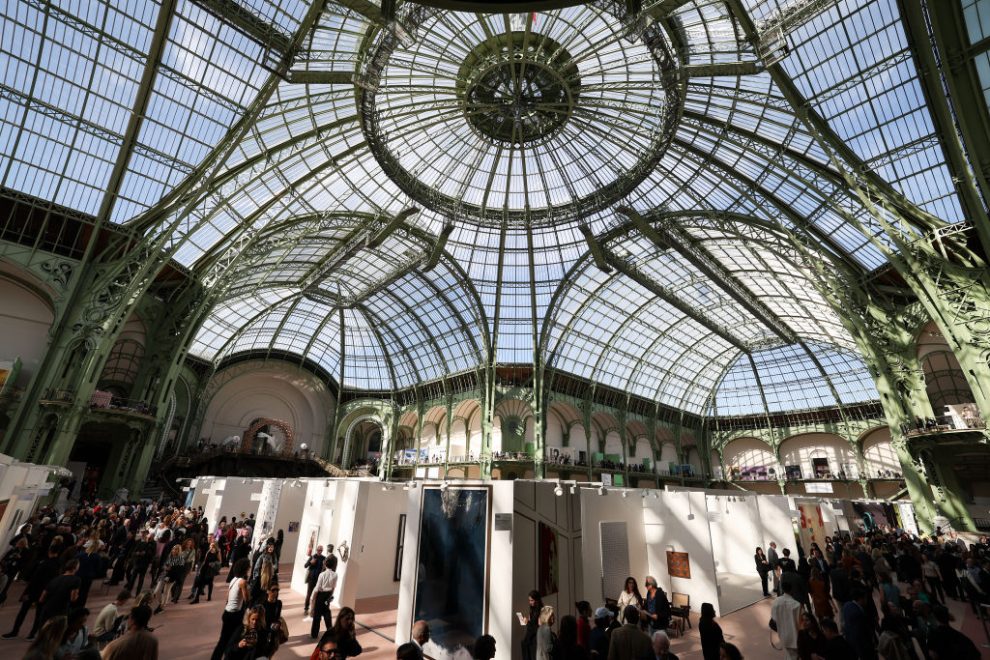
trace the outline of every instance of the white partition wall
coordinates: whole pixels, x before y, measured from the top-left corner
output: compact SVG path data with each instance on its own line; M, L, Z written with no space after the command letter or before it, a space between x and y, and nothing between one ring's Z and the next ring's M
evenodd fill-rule
M626 490L608 489L603 496L600 489L583 487L580 492L582 542L582 575L583 595L581 599L589 601L595 607L602 605L606 598L618 599L627 576L633 576L641 586L649 567L644 523L643 502L639 490L631 489Z
M255 536L255 543L269 536L275 537L280 530L283 532L283 542L281 552L281 562L291 562L294 558L301 532L301 518L304 508L306 489L305 483L298 479L265 479L263 485L260 498L257 502Z
M763 530L763 542L762 546L765 550L771 542L776 542L779 551L786 547L790 548L794 551L796 541L794 527L792 510L788 497L780 495L761 495L756 499Z
M197 483L197 491L200 485L205 485L205 499L204 512L210 523L211 529L214 529L221 518L226 518L229 523L235 516L239 520L245 519L251 514L256 514L260 495L265 481L260 479L229 477L224 478L208 477L200 477Z
M712 549L719 589L719 609L722 616L728 613L750 605L762 599L762 585L755 567L754 555L757 545L762 547L763 529L759 516L759 508L757 504L757 495L725 491L706 491L706 499L712 542Z
M38 504L40 498L48 494L54 484L47 482L52 468L16 461L7 455L0 455L0 503L7 503L0 519L0 547L7 548L9 539L16 534L17 528L31 516Z
M711 602L719 615L720 609L705 493L701 491L679 490L675 491L655 491L642 500L649 562L648 570L669 595L675 592L687 594L693 611L698 611L702 602ZM671 576L668 567L668 552L687 554L691 578Z
M339 519L335 541L341 561L338 566L338 595L334 597L337 605L353 607L357 612L367 612L371 606L394 608L399 590L399 581L394 579L400 516L406 513L407 495L400 487L384 491L380 481L361 481L347 481L337 508ZM343 561L339 551L346 544L348 561ZM392 597L376 606L367 600Z
M302 479L304 493L300 521L300 534L294 555L293 568L291 575L291 588L298 593L306 595L305 573L302 568L308 556L317 545L326 546L334 536L335 510L337 489L341 480L319 479ZM283 557L293 556L283 550Z

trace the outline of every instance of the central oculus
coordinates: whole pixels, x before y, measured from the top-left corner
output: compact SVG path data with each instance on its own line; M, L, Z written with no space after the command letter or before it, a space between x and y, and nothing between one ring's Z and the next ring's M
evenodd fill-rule
M365 141L384 173L415 203L449 220L496 227L536 227L571 223L605 209L628 196L655 169L672 138L681 101L677 67L661 26L626 14L626 2L600 1L542 13L484 14L443 10L410 3L401 6L395 22L371 34L356 76L357 109Z
M580 94L580 71L573 58L563 46L550 38L539 34L516 31L493 37L476 47L465 59L458 74L458 93L466 120L482 135L498 143L517 146L554 135L572 115Z

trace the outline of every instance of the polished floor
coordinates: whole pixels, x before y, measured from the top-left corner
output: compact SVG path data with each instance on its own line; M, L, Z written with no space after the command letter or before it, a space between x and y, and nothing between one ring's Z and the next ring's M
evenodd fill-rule
M160 640L160 660L208 659L220 629L220 617L227 590L222 579L218 579L213 601L191 605L185 600L154 617L151 624ZM783 652L773 649L767 624L771 602L768 598L730 613L719 620L727 639L739 646L747 660L783 657ZM364 649L362 660L395 658L395 598L377 598L358 601L358 639ZM302 619L303 597L287 589L283 593L283 615L289 627L290 640L276 654L276 659L309 658L315 646L309 635L309 622ZM951 601L950 606L958 625L976 641L986 659L990 660L990 645L978 618L964 604ZM683 660L701 659L695 612L692 616L693 628L687 630L684 636L673 640L672 650ZM17 584L12 587L6 603L0 609L0 632L8 631L17 612L21 585ZM22 631L22 637L15 640L0 640L0 658L21 658L28 647L24 638L31 624L30 617ZM98 611L116 594L116 589L105 591L101 585L94 585L88 606L91 611L90 626ZM288 582L289 566L283 566L284 583ZM505 658L510 657L500 649L496 657Z

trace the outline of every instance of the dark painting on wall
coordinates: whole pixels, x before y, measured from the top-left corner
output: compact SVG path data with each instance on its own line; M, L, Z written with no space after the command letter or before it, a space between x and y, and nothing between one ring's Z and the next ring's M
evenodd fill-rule
M558 536L556 530L540 521L538 527L539 538L538 543L538 566L539 570L538 577L538 588L541 594L545 597L558 592L559 558Z
M428 621L432 637L423 650L427 656L440 659L452 658L459 649L470 650L475 639L485 633L485 604L487 600L487 552L489 517L488 489L450 487L445 490L426 488L423 495L418 554L414 619Z

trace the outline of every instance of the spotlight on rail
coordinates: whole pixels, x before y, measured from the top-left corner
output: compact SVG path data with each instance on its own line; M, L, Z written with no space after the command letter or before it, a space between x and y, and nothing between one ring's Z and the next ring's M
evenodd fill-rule
M560 483L558 482L555 487L554 490L554 494L559 497L563 495L563 489Z

